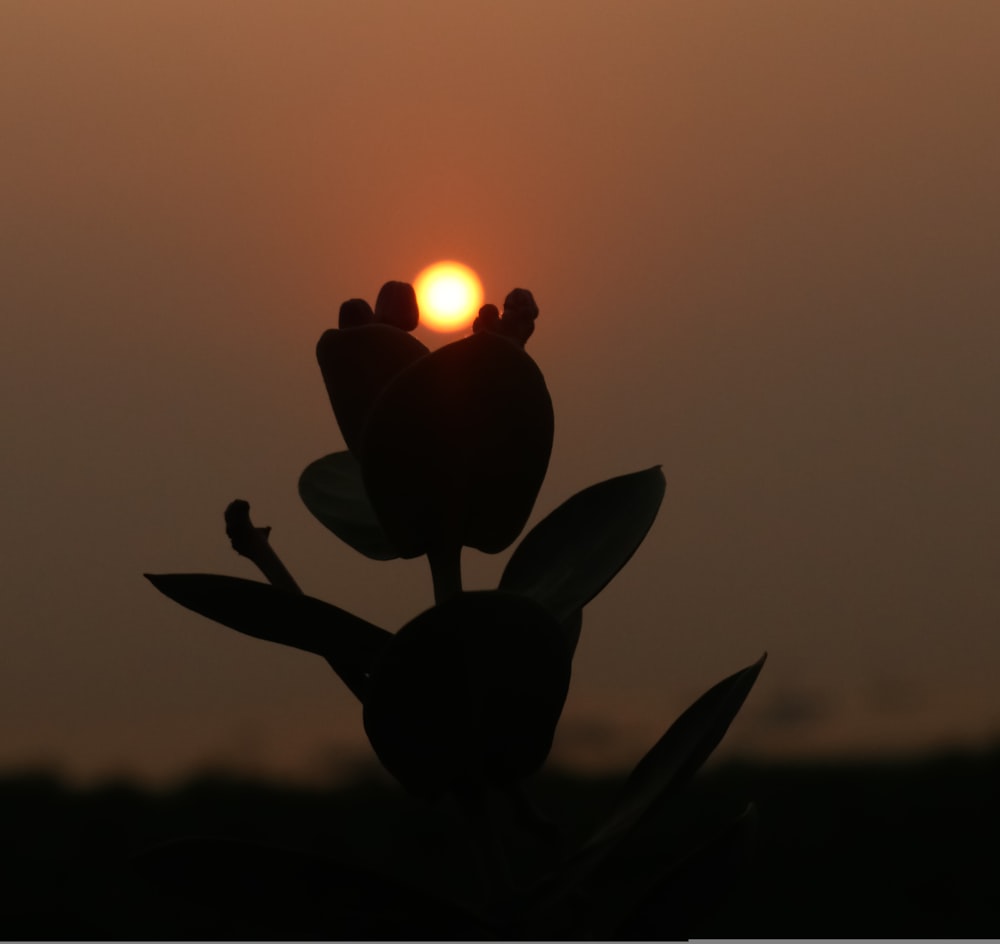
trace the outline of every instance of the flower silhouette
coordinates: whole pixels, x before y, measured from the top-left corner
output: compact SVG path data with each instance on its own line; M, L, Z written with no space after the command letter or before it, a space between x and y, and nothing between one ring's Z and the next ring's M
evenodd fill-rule
M426 554L436 558L453 555L464 545L492 554L507 548L521 532L531 512L548 465L553 435L553 409L543 375L522 345L538 311L530 292L524 289L510 293L504 315L493 326L431 352L407 331L416 324L416 303L411 286L392 281L382 288L373 313L364 301L352 300L341 306L340 328L325 331L317 346L317 357L333 410L351 455L359 464L363 492L385 536L383 547L406 559ZM318 469L305 488L323 492L322 474ZM343 458L329 462L342 475L350 460Z
M541 371L523 348L539 311L530 292L520 289L508 294L503 313L485 325L482 313L473 335L431 352L409 333L419 320L412 287L391 281L381 289L375 308L356 298L342 304L338 328L325 331L317 346L317 357L332 406L349 451L321 459L303 474L303 498L316 512L316 495L336 495L353 476L351 522L364 513L367 541L373 541L382 556L429 557L437 604L397 632L373 667L364 706L364 727L380 760L405 785L417 794L513 780L533 772L546 758L568 688L572 647L554 617L539 604L508 592L462 593L459 554L463 545L494 554L509 546L524 528L545 474L553 440L552 404ZM316 515L344 537L344 514Z
M341 305L338 327L324 332L316 348L321 374L347 449L317 458L299 476L299 493L312 514L352 548L375 560L428 557L435 603L393 632L303 592L269 544L270 529L252 526L247 501L233 501L226 512L226 531L236 551L256 563L269 583L213 574L146 575L159 590L183 606L243 633L323 656L362 705L364 730L380 762L412 795L452 798L463 812L484 866L486 907L456 907L447 889L440 898L412 885L322 862L291 860L274 850L247 851L203 843L155 854L147 864L183 886L214 899L215 862L249 888L293 886L298 894L302 874L318 887L329 878L369 891L375 904L360 924L331 922L325 898L306 903L316 927L336 932L358 927L376 940L401 927L417 936L546 939L684 937L701 902L726 884L752 834L753 816L747 811L706 844L648 862L648 835L665 835L672 799L719 743L760 673L764 658L714 685L676 720L634 769L616 803L594 833L567 856L552 846L551 828L530 804L522 783L547 760L566 697L584 609L633 556L658 514L666 483L658 466L604 480L570 496L519 539L494 590L464 589L459 556L464 546L495 554L511 546L525 528L547 468L554 434L552 404L542 373L524 348L534 329L539 309L527 289L509 292L502 310L484 304L469 336L431 351L411 333L420 321L414 289L404 282L387 282L373 306L358 298ZM533 835L547 862L519 893L510 886L492 796L504 796L519 825ZM410 914L397 926L384 920L397 906ZM189 879L200 864L208 881ZM239 900L241 909L263 896L255 894Z

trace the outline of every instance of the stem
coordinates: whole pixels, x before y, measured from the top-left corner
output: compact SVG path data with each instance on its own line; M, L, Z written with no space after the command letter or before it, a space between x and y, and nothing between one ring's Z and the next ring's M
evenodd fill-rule
M254 563L273 586L297 593L303 592L268 542L271 527L256 527L252 524L249 514L250 504L243 500L237 500L230 503L225 512L226 532L231 541L234 550Z
M483 885L483 892L486 905L495 905L504 898L514 893L515 887L503 841L495 815L489 804L489 798L484 788L472 788L464 790L457 790L455 795L469 828L469 836Z
M519 823L535 835L539 839L552 846L559 846L566 840L560 827L550 819L539 811L525 791L523 782L515 782L506 787L505 792L512 805L516 817Z
M461 546L457 545L453 547L441 548L427 551L427 555L431 570L435 602L439 604L462 591L461 562L460 564Z

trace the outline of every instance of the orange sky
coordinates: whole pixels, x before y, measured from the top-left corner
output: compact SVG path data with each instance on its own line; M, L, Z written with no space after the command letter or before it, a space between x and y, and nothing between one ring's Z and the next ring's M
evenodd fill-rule
M632 760L699 691L768 650L771 658L731 739L734 748L848 751L982 737L999 731L1000 521L1000 317L1000 63L1000 4L986 2L552 2L227 2L50 2L0 5L0 260L5 342L0 350L4 555L0 765L45 760L86 775L120 769L166 774L209 759L305 772L362 738L358 706L320 659L236 636L169 603L140 578L143 571L204 571L256 576L225 540L221 513L231 498L245 498L305 590L394 629L431 602L424 562L371 563L336 543L297 502L299 470L341 444L312 352L343 298L366 296L442 257L473 265L494 303L516 285L532 289L543 311L529 350L545 372L556 408L556 449L534 518L598 479L662 463L669 487L659 521L632 563L587 611L560 751L607 748L606 721L628 721L612 738ZM468 554L469 586L494 584L505 560Z

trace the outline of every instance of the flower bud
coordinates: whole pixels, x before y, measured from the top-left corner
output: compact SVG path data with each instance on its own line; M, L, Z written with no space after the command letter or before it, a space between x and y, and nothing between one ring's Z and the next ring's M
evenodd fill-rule
M415 329L419 321L419 310L414 289L410 284L398 281L389 281L382 286L376 301L374 312L374 320L378 323L388 324L408 332Z
M364 703L364 728L381 762L409 791L423 796L490 783L505 784L524 778L539 768L547 757L569 686L571 657L556 620L541 606L528 598L500 591L480 591L460 594L416 617L393 636L374 665Z
M372 323L375 318L371 307L365 299L351 299L344 302L340 305L338 324L341 329L357 327Z
M514 289L505 298L500 327L502 333L516 340L523 346L534 332L534 322L538 315L539 310L530 291L525 289Z
M539 313L539 309L530 290L516 288L507 295L504 302L503 319L535 321Z
M485 304L479 310L478 315L473 324L473 332L478 333L482 331L495 331L499 330L500 318L500 313L496 306L492 304Z

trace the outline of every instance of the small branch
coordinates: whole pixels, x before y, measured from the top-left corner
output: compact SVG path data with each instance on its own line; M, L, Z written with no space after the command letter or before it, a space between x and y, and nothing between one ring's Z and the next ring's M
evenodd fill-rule
M302 592L298 585L268 542L270 527L254 527L249 516L250 504L243 500L237 500L230 503L225 512L226 534L230 539L234 550L254 563L273 586L298 593Z

